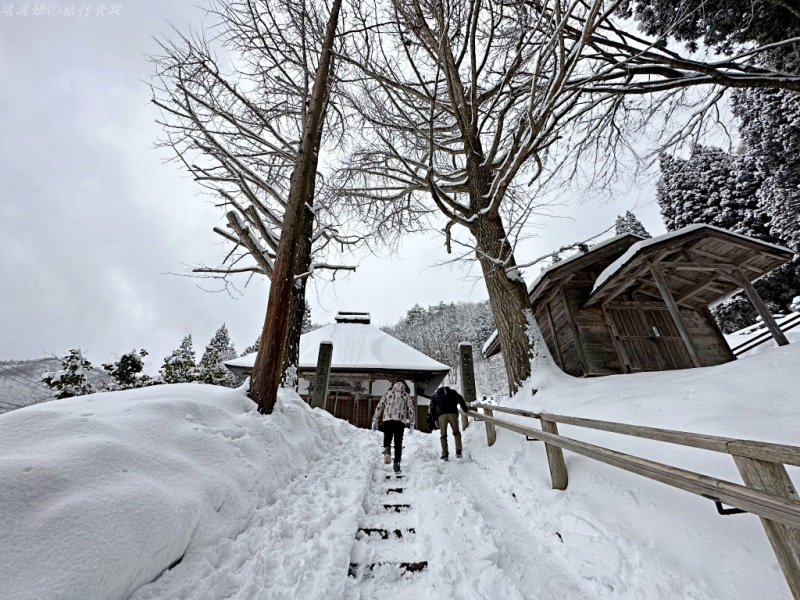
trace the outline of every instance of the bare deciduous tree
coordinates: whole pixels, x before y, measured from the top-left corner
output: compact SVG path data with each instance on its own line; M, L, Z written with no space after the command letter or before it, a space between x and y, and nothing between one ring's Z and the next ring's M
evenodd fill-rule
M363 31L348 58L365 76L351 103L367 123L342 176L342 193L361 203L364 213L382 223L402 222L403 214L421 217L437 211L445 218L444 230L449 250L455 225L466 229L486 283L506 361L511 392L530 374L530 358L538 332L529 333L530 316L526 289L514 256L516 237L537 207L536 195L542 184L560 170L562 177L575 174L584 155L601 181L617 169L617 148L629 144L628 135L656 114L680 113L686 121L666 143L674 143L694 130L721 96L723 86L776 86L797 90L800 78L757 66L752 59L765 48L754 48L723 60L685 58L660 39L649 40L620 25L622 0L395 0L362 8ZM685 94L688 88L715 84L709 93L690 103Z
M234 246L220 267L202 268L198 271L226 278L235 273L262 274L272 279L269 306L250 394L265 414L271 411L280 379L289 364L296 364L303 315L307 277L319 268L353 269L347 266L311 261L333 242L348 244L359 240L341 233L327 204L314 204L319 193L318 158L323 139L323 125L328 112L332 74L332 54L342 0L334 0L329 9L321 2L280 0L267 3L254 0L218 1L209 10L218 22L208 35L180 36L176 42L162 42L163 55L154 58L157 79L153 87L153 102L161 109L166 138L162 141L200 184L219 198L226 213L228 228L214 230Z
M393 0L385 10L377 5L361 16L367 24L353 59L367 77L353 101L368 125L343 177L345 195L369 202L368 212L396 211L398 201L421 213L431 210L430 201L446 219L444 229L449 247L454 225L466 228L483 273L506 360L507 373L512 393L530 373L532 343L529 335L530 313L527 291L514 257L515 235L536 207L532 193L515 180L534 181L541 176L549 148L559 139L565 118L597 111L599 100L570 85L573 79L586 73L587 42L608 16L601 3L553 3L554 9L540 10L530 4L475 0ZM583 37L573 37L569 28L579 26L586 32ZM597 115L596 127L602 122L602 115Z

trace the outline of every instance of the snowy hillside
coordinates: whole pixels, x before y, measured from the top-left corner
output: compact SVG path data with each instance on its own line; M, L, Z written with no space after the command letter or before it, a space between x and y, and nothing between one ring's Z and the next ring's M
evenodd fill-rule
M488 449L482 424L472 424L464 434L465 461L440 462L438 437L419 433L406 435L402 479L396 481L379 458L380 434L352 427L302 403L294 393L283 391L273 415L262 417L241 390L186 384L100 394L40 404L0 416L0 552L4 599L319 598L388 598L709 599L790 598L789 593L757 517L750 515L718 516L711 501L566 453L570 482L567 491L552 491L543 445L501 429L494 447ZM528 386L509 402L514 406L604 419L795 444L800 443L800 391L797 380L800 346L792 345L717 367L580 380L564 377L532 396ZM729 456L564 426L560 433L739 482ZM422 572L402 575L397 562L428 565Z
M56 370L60 368L60 360L56 358L44 358L40 359L0 361L0 413L51 400L54 395L53 391L41 381L43 372ZM93 369L87 375L87 380L96 386L109 378L108 374L98 369Z

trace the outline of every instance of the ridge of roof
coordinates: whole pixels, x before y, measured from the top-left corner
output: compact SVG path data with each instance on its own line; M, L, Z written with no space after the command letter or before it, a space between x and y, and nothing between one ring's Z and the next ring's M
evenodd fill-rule
M425 371L437 372L449 371L450 367L431 358L371 324L348 322L341 322L328 325L302 335L300 341L298 368L314 368L317 364L319 344L323 341L330 341L334 344L331 368L346 369L379 369ZM248 368L254 365L256 353L224 362L226 365Z

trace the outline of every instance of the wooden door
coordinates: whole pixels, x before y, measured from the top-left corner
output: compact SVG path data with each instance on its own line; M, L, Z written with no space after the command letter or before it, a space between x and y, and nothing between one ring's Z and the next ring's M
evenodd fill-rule
M619 303L607 305L607 311L615 330L615 336L621 356L621 362L628 365L630 372L669 370L691 368L693 364L678 330L666 307L662 305L646 303Z

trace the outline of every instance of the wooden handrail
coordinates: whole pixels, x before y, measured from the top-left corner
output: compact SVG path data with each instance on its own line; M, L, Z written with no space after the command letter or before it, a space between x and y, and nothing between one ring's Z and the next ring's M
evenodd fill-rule
M773 443L692 433L673 430L561 415L540 412L540 413L480 403L476 403L472 406L525 417L535 418L563 424L610 432L681 445L767 461L800 466L800 447ZM479 420L484 416L476 414Z
M547 433L538 429L483 415L473 411L468 411L470 416L558 447L684 490L699 495L717 498L724 503L771 520L780 522L791 527L800 528L800 502L776 497L765 492L713 477L667 465L558 435Z
M567 450L616 467L716 501L724 503L759 516L795 600L800 600L800 501L784 464L800 465L800 448L794 446L700 434L576 417L529 411L475 402L472 407L483 409L484 415L470 409L469 415L486 423L489 446L494 443L497 426L545 443L553 489L567 489L568 475L561 450ZM735 483L568 438L558 434L557 423L633 436L730 454L746 485ZM493 411L540 419L541 430L493 417Z

